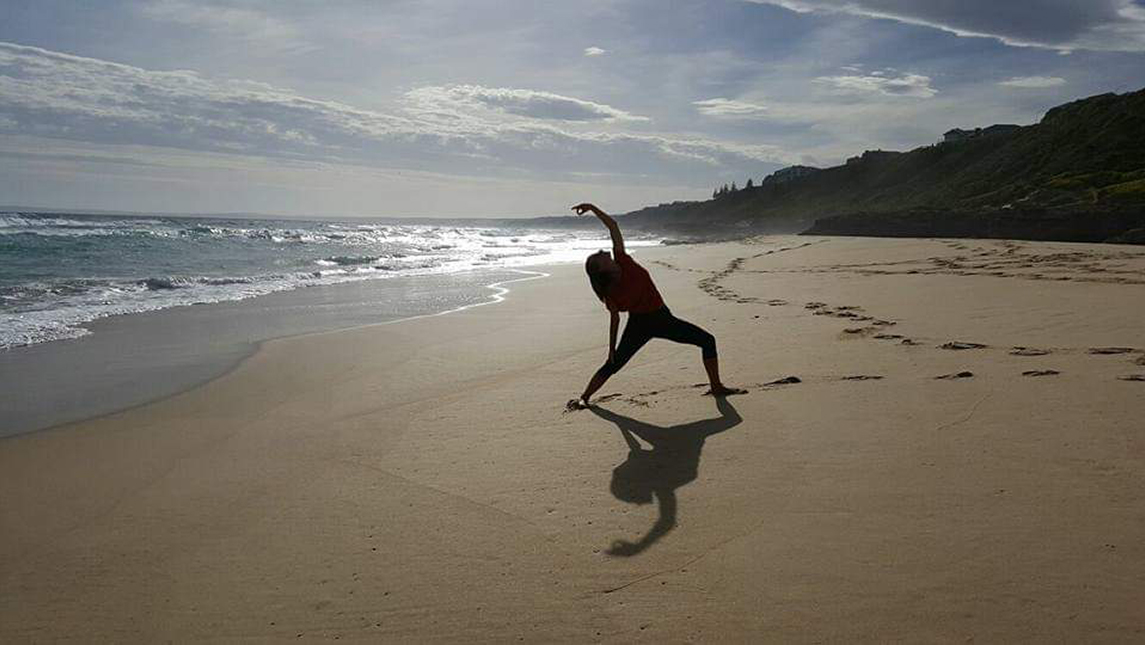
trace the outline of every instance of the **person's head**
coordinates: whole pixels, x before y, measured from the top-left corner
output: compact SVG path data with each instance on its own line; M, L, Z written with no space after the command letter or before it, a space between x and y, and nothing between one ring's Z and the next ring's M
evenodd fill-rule
M585 263L585 269L590 281L593 290L599 299L603 302L613 286L619 279L621 271L619 264L612 258L609 252L603 250L588 256Z
M609 489L615 498L625 502L640 505L651 503L653 499L653 484L646 464L638 459L630 459L614 469Z

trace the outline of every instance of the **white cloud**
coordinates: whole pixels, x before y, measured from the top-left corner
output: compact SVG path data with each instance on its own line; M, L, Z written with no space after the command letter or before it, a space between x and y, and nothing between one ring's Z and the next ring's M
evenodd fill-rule
M639 116L602 104L547 92L524 89L492 88L475 85L457 85L453 86L432 86L420 88L407 93L407 98L421 110L435 111L481 108L499 111L509 114L537 119L567 121L649 121L646 117Z
M143 14L152 19L234 37L266 47L271 47L280 52L287 50L295 52L312 51L314 47L306 43L300 31L291 24L254 9L191 3L184 0L157 0L141 7Z
M471 85L419 88L408 93L404 104L391 111L361 109L341 102L315 99L265 84L249 81L211 79L190 71L157 71L0 42L0 132L98 144L130 145L313 162L333 162L479 176L568 177L587 170L624 176L654 176L682 183L701 181L701 172L715 168L754 169L789 161L779 148L669 135L614 131L643 118L603 104L533 90L492 88Z
M814 82L828 85L839 91L848 93L867 94L875 93L890 96L902 96L920 98L931 98L938 93L930 84L931 80L928 76L910 73L894 76L892 70L883 71L872 71L865 75L857 74L817 77Z
M1145 8L1133 0L1024 0L1020 2L999 2L995 0L961 0L957 2L927 2L916 0L752 0L756 2L776 5L801 13L841 13L886 19L944 30L960 36L989 37L1014 46L1031 46L1063 50L1084 49L1103 51L1145 51Z
M1024 88L1047 88L1060 86L1066 83L1065 79L1060 77L1034 76L1027 76L1025 77L1014 77L1007 80L998 82L998 85L1011 87Z
M607 50L596 46L591 46L584 49L584 55L590 57L595 56L599 56L607 53Z
M699 112L707 116L727 118L749 118L763 116L768 108L763 105L743 101L724 98L712 98L693 102Z

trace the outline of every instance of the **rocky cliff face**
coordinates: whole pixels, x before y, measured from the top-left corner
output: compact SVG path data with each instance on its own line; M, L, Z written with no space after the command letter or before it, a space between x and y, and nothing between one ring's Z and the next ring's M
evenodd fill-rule
M1145 244L1145 211L1133 210L1108 212L1101 214L1054 211L1043 209L1001 209L974 211L907 211L896 213L857 213L821 218L803 233L809 235L850 235L880 237L930 237L1023 239L1027 240Z

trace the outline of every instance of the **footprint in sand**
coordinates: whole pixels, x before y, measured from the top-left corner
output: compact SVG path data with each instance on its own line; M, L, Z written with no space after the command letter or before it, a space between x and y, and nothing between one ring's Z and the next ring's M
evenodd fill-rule
M1134 359L1133 363L1137 365L1145 366L1145 356L1144 356Z
M852 375L850 376L844 376L839 380L850 381L880 380L885 377L881 375Z
M801 383L802 381L799 377L793 376L789 376L764 383L755 383L748 386L747 389L740 389L732 388L737 390L733 394L746 394L751 390L758 388L769 388L775 386L787 385ZM690 386L693 388L709 388L709 383L697 383Z
M1118 376L1118 380L1130 381L1145 382L1145 374L1131 374L1131 375Z
M922 343L909 338L904 338L901 342L902 345L912 346L921 345Z
M893 334L881 333L875 335L873 338L883 340L892 340L905 338L900 334Z
M768 306L783 306L789 304L787 301L780 299L772 299L767 301Z
M793 376L788 376L764 384L765 386L795 384L803 382L799 377Z
M1061 373L1057 370L1049 369L1045 369L1043 370L1031 370L1023 371L1021 375L1031 377L1057 375Z
M804 305L804 309L811 309L811 310L824 308L828 306L826 303L818 302L810 302Z
M958 350L981 349L987 347L986 345L972 342L952 341L940 345L939 348L950 350Z
M1126 347L1095 347L1088 350L1088 354L1099 355L1113 355L1131 353L1138 351L1134 348Z
M974 376L973 372L967 371L961 371L959 372L940 375L933 378L941 380L954 380L959 379L970 378Z
M1048 350L1017 346L1016 345L1008 354L1019 356L1042 356L1052 353Z

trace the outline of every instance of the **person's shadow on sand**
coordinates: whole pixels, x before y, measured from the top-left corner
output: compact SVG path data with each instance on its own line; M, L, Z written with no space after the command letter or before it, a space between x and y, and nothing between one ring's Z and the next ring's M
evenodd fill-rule
M743 420L726 398L716 397L716 404L721 416L713 418L669 427L654 426L593 405L589 409L596 415L617 425L630 449L627 460L612 471L611 492L618 500L638 504L651 503L654 494L659 504L659 517L646 535L636 542L616 539L606 553L616 556L632 556L641 553L675 527L677 514L676 489L696 479L701 451L706 438L734 427ZM650 445L652 449L645 449L635 437Z

